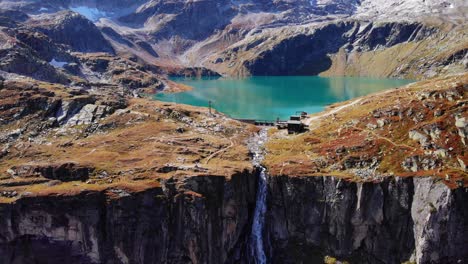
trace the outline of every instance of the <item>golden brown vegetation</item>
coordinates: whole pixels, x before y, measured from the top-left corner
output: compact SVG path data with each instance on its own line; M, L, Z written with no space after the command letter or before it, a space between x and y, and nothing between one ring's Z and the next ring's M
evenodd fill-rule
M311 117L310 131L302 135L287 136L281 131L273 133L267 147L269 153L265 161L272 175L291 175L304 176L333 175L356 181L371 181L388 176L434 176L439 178L451 187L468 184L468 175L462 163L466 164L468 157L467 147L462 141L461 129L455 125L456 120L468 117L467 104L468 74L464 74L421 82L397 89L364 97L351 102L345 102L333 105L324 113ZM329 115L337 107L344 107L339 111Z

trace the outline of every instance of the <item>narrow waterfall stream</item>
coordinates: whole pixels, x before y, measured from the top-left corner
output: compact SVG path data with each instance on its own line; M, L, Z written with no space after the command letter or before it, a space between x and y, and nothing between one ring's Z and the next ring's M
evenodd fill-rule
M254 259L256 264L266 264L266 257L264 249L263 233L264 227L264 221L266 209L267 184L266 179L266 169L262 167L259 179L254 217L253 221L250 245Z
M259 133L249 140L249 149L254 154L253 159L253 164L261 169L259 175L255 209L250 239L249 244L251 255L255 264L263 264L267 263L266 255L264 249L264 243L263 236L266 207L267 189L267 175L266 168L260 165L265 155L264 146L267 139L267 129L262 129Z

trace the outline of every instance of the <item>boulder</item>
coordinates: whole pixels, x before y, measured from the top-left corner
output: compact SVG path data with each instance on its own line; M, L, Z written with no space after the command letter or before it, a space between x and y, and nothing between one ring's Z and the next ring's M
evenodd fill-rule
M457 127L459 135L463 144L466 145L466 139L468 136L468 123L467 118L463 117L456 117L455 120L455 126Z
M412 129L409 133L409 138L415 141L417 141L419 142L421 146L426 146L428 143L428 137L417 131L413 130Z

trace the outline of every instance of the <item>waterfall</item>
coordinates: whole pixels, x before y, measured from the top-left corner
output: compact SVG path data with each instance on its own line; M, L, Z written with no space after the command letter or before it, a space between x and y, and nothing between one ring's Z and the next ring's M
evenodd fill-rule
M251 238L250 244L252 255L256 264L266 264L266 256L264 250L263 232L264 226L264 220L266 209L267 181L266 183L267 176L266 173L266 169L262 167L260 172L259 179L256 201L256 205L254 215L252 227Z
M263 264L267 263L266 255L264 249L264 242L263 237L265 213L266 212L267 182L267 173L265 168L261 164L265 153L263 146L267 139L267 129L262 129L257 135L249 140L248 145L250 150L253 154L253 165L262 169L260 170L258 181L258 187L256 197L256 204L253 219L252 227L249 244L250 249L250 253L253 259L252 263L259 264Z

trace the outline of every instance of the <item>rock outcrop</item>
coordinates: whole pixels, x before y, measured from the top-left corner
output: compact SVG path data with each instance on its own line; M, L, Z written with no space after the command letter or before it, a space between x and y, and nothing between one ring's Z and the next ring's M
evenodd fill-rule
M61 48L51 42L47 37L42 34L38 34L25 30L13 30L3 29L0 33L0 39L4 44L0 49L0 70L9 73L14 73L32 77L39 80L65 84L70 82L68 76L47 62L56 58L62 58L66 60L72 58L60 49Z
M212 34L214 30L224 28L236 14L230 5L230 1L223 0L219 1L208 0L194 1L189 2L188 1L151 1L138 10L134 13L120 18L119 21L134 25L145 25L148 29L154 33L156 38L171 38L177 31L176 35L189 40L201 40L206 38ZM208 17L206 14L210 14Z
M109 53L99 52L72 52L70 46L43 33L45 27L39 23L28 21L23 23L0 29L0 41L5 43L0 48L0 70L5 72L0 74L5 76L11 73L33 78L37 80L83 87L89 87L95 85L105 86L111 84L127 89L134 90L145 89L149 92L165 88L163 72L160 67L143 63L132 57L128 58L113 55ZM106 49L104 44L99 43L103 38L98 31L99 36L89 36L84 38L79 31L75 37L86 43L99 46L97 50ZM48 21L50 27L60 27L61 21ZM56 30L65 34L75 34L66 28L61 28ZM93 35L93 30L83 29ZM64 16L68 15L75 16L79 15L66 13ZM96 32L95 25L91 24Z
M74 163L65 163L61 164L57 164L35 165L22 165L13 167L7 171L14 177L19 177L23 178L34 177L35 175L39 175L45 178L53 180L58 180L62 182L77 181L84 181L88 179L90 174L93 172L93 168L91 168Z
M67 45L75 51L86 52L103 52L114 53L114 50L108 41L103 36L97 27L90 21L83 16L77 13L67 11L63 11L52 15L48 14L34 19L33 21L29 22L31 26L33 26L38 30L42 32L58 43Z

